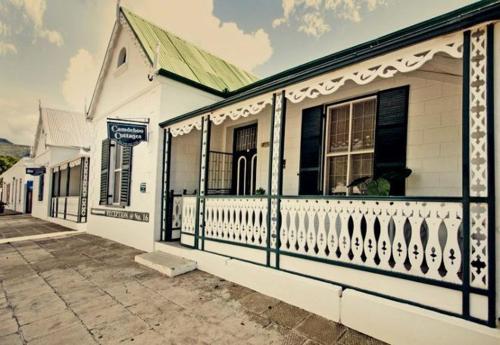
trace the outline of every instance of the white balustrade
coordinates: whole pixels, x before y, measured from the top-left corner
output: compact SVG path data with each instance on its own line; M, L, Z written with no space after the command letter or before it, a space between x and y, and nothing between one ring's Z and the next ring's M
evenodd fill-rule
M282 220L280 231L281 251L400 273L454 283L461 283L462 203L445 202L348 200L308 199L292 199L282 198L280 207Z
M196 214L197 196L182 196L182 221L181 230L182 232L195 234L196 220Z
M211 198L206 198L205 223L205 237L233 242L248 244L263 247L267 246L267 198Z

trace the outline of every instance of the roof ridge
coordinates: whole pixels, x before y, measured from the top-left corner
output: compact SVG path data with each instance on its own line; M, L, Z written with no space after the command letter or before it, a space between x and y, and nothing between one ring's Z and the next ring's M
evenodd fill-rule
M205 54L212 58L214 58L218 60L239 72L247 75L249 79L255 79L251 82L253 82L261 78L243 68L238 66L234 63L231 62L226 59L219 56L201 47L197 44L187 40L183 38L177 34L147 19L139 15L124 6L120 6L125 16L131 16L144 22L156 28L166 34L169 40L176 49L177 49L174 42L172 42L172 37L191 47L197 50L202 54ZM184 59L181 53L179 51L179 55ZM151 59L154 57L150 57Z

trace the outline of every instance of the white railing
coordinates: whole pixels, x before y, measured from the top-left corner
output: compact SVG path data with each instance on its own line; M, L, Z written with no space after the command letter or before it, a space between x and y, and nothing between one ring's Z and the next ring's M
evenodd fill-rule
M182 225L183 200L185 198L181 195L173 195L172 200L172 204L171 224L171 228L174 229L181 229Z
M196 214L197 196L182 196L182 218L181 231L187 233L195 234L196 220Z
M462 204L452 202L394 201L306 199L283 198L281 204L280 251L390 271L454 283L461 283Z
M255 198L207 197L205 208L205 237L211 239L216 239L247 244L256 246L267 247L267 198Z

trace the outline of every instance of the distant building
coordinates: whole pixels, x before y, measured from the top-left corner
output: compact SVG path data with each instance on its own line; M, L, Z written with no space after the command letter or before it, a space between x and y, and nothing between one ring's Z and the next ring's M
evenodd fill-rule
M34 177L33 198L33 207L32 216L55 222L74 229L84 229L87 218L87 197L91 128L84 115L79 113L40 107L39 112L39 119L34 142L32 157L32 168L43 169L45 173Z

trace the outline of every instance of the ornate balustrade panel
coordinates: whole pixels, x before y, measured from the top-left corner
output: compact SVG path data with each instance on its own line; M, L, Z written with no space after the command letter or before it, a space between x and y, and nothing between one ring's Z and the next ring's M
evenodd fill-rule
M282 198L280 208L282 220L280 233L281 251L400 273L454 283L461 284L462 262L462 203L443 202L347 200L307 199L292 199ZM476 280L481 280L483 276L477 276Z
M172 221L171 225L173 230L177 229L181 229L182 225L183 200L185 198L181 195L174 195L172 199Z
M181 231L187 233L195 234L196 220L196 216L197 196L182 196L182 216Z
M205 237L233 242L248 244L256 246L266 247L267 235L267 198L206 198L205 231Z

